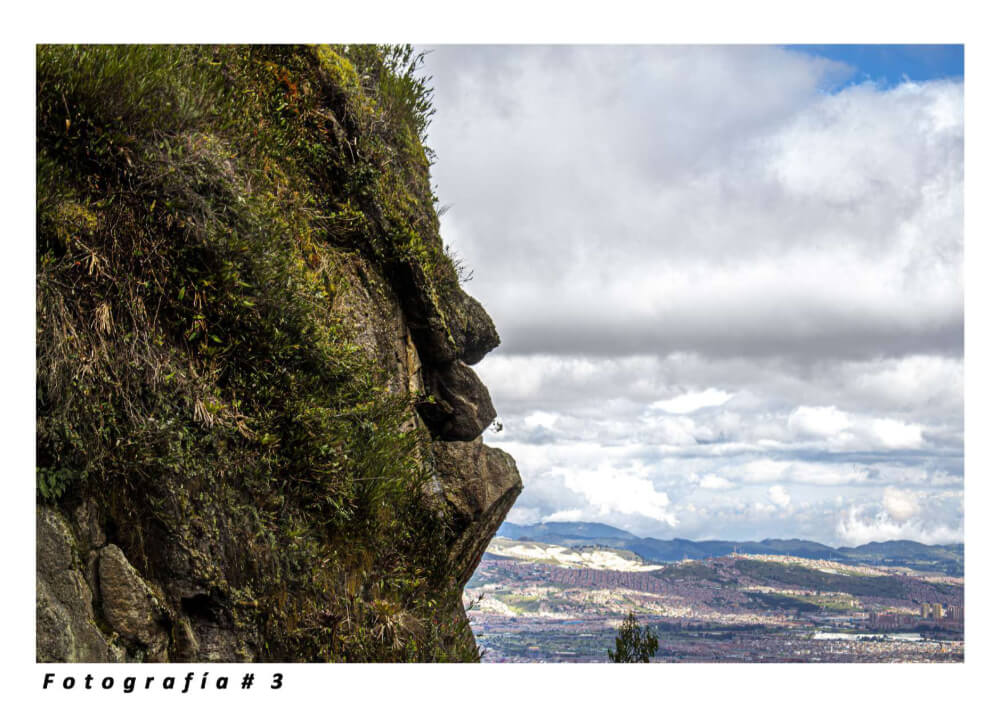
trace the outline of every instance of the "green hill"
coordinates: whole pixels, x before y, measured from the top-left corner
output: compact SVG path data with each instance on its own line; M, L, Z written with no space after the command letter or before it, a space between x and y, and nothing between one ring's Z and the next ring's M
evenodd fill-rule
M784 555L851 563L884 564L962 575L964 571L964 545L926 545L911 541L895 541L867 544L856 548L846 547L835 548L813 541L797 539L766 539L758 541L703 540L640 538L628 532L600 523L543 523L532 525L502 524L497 536L528 539L567 546L594 544L628 550L651 562L669 562L725 556L731 553Z

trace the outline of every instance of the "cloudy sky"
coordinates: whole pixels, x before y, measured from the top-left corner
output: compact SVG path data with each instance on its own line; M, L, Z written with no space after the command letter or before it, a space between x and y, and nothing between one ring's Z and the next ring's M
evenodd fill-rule
M508 519L520 523L554 520L603 521L645 536L744 539L799 537L840 545L904 538L934 543L963 540L963 171L964 127L962 50L941 48L617 47L536 47L435 46L424 64L434 79L436 112L428 139L437 156L432 178L443 207L442 234L473 273L466 287L492 314L504 343L476 367L492 394L504 428L485 437L516 457L526 487Z

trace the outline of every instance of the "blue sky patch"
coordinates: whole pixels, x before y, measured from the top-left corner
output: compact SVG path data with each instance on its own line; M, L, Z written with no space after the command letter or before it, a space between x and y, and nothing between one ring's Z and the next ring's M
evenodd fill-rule
M849 65L856 70L841 87L872 81L887 89L906 81L924 81L938 79L964 79L964 45L913 45L891 44L886 45L866 44L833 44L829 45L786 45L787 49L835 60Z

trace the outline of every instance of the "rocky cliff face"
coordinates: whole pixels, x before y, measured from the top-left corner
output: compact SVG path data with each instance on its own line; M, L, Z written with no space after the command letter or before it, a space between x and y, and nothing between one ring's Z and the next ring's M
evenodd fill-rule
M492 322L478 302L466 294L439 237L422 137L431 106L414 55L399 47L41 47L38 56L38 364L37 657L40 661L465 660L478 658L459 593L522 487L513 458L483 444L480 435L496 415L488 392L471 367L500 342Z

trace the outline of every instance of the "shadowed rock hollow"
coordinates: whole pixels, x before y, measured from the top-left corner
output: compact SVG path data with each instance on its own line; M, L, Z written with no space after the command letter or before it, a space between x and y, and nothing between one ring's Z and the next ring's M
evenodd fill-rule
M57 47L38 48L37 477L37 658L41 661L453 661L479 658L460 600L462 588L522 487L513 458L483 444L480 435L496 416L488 391L471 367L500 342L483 306L464 292L439 235L424 135L432 109L417 57L406 47Z

